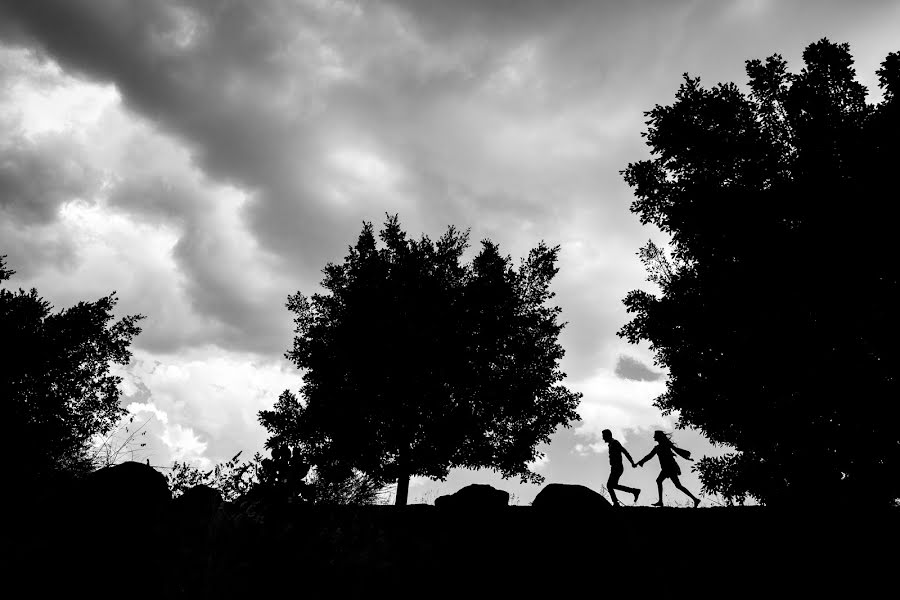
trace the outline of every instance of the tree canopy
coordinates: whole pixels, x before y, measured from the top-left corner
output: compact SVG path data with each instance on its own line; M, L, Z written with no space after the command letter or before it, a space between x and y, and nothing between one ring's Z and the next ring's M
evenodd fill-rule
M707 89L686 74L673 104L649 110L645 136L653 158L629 164L622 174L637 196L630 210L669 235L668 251L650 243L639 252L659 293L635 290L624 301L633 319L618 332L632 342L649 341L659 365L669 368L667 390L655 403L665 413L677 412L680 426L699 427L713 442L734 447L733 453L700 461L698 468L705 490L741 500L749 496L770 504L813 500L824 495L830 501L888 503L899 497L900 437L898 433L898 263L894 255L896 170L900 162L900 53L890 53L877 73L883 98L876 104L866 103L867 89L857 81L849 45L822 40L808 46L803 53L804 68L794 75L780 55L745 63L750 86L745 90L730 82Z
M57 312L33 288L29 291L0 288L0 337L4 350L4 358L0 363L0 396L5 404L5 424L17 457L7 465L14 480L22 483L46 481L60 475L82 473L93 468L89 451L93 436L107 433L125 413L119 402L121 378L110 373L111 363L127 364L130 359L129 347L133 337L141 332L137 324L142 315L126 316L114 322L112 311L117 301L114 293L94 302L80 302L74 306ZM15 272L4 268L5 257L0 257L0 282L9 279Z
M576 419L580 395L563 387L559 362L564 352L557 339L564 324L557 321L560 307L548 306L559 247L549 247L541 242L516 269L493 242L482 240L480 252L467 264L461 259L468 246L468 234L451 227L437 240L408 238L396 216L389 216L378 236L383 244L379 247L372 224L367 222L342 264L327 264L321 285L328 293L290 296L287 306L295 315L296 337L287 357L305 372L300 396L284 391L273 410L260 412L260 421L271 434L266 445L300 447L322 477L341 479L354 469L384 483L398 481L397 504L405 503L410 475L444 479L452 467L493 468L506 477L519 476L524 482L543 479L527 465L540 456L537 447L558 427Z

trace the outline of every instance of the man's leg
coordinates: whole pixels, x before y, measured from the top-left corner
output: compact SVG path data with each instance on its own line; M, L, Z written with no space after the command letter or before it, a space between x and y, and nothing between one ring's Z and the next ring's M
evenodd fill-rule
M613 490L620 490L632 494L634 498L635 503L640 493L640 489L633 488L626 486L620 485L619 480L625 470L615 469L611 474L607 484L607 486L612 497L614 494Z
M620 485L616 485L616 489L632 494L634 497L634 502L637 502L638 497L640 493L640 489Z
M607 482L607 490L612 500L613 506L618 506L621 504L618 500L616 495L615 490L618 486L618 479L621 474L614 471L610 475Z

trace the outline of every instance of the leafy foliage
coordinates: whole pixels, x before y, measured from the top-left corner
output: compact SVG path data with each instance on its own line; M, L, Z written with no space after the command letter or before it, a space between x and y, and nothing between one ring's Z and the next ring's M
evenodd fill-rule
M287 306L295 315L296 337L287 357L305 372L301 398L286 390L271 411L260 411L260 421L271 434L266 445L298 447L325 481L345 481L355 469L379 484L398 481L397 503L405 503L409 477L415 475L443 479L451 467L494 468L506 477L519 476L524 481L541 481L526 465L538 457L537 444L548 441L555 428L577 418L575 410L580 396L559 385L564 376L557 366L564 353L556 338L564 325L556 321L560 308L547 306L559 248L539 244L517 268L487 239L470 264L460 262L468 243L468 234L451 227L436 241L407 239L396 216L389 216L378 236L384 245L379 249L371 223L365 223L359 237L342 264L327 264L322 283L328 294L291 295Z
M317 504L360 505L376 503L385 496L385 489L373 479L355 470L343 479L327 481L319 477L298 454L284 454L285 447L274 448L272 458L265 458L257 452L250 461L240 461L241 451L228 461L217 464L211 469L205 470L186 462L174 462L166 477L170 489L175 498L197 485L205 485L219 491L225 501L235 501L247 496L252 492Z
M129 345L140 329L137 325L142 315L126 316L113 323L113 312L117 299L113 294L93 302L82 302L53 314L51 305L39 296L36 290L13 292L3 287L0 291L0 337L6 350L4 359L0 364L0 395L6 403L6 422L12 445L19 453L20 458L12 463L13 479L24 482L40 481L65 473L82 473L92 469L91 442L94 436L107 434L126 412L119 405L120 377L110 374L110 363L127 364L130 359ZM15 272L4 268L3 256L0 260L0 281L8 279Z
M874 106L866 103L866 88L856 81L849 46L822 40L806 47L802 72L792 75L780 55L747 62L748 94L730 82L707 89L686 74L671 106L657 106L646 114L652 159L629 164L622 174L637 196L631 210L670 236L668 254L650 244L641 253L660 296L636 289L623 301L634 318L618 333L632 342L649 341L659 364L670 369L667 390L655 403L663 412L679 414L680 425L701 428L712 442L735 447L735 454L700 460L698 467L706 492L720 492L727 501L750 496L767 503L800 501L826 494L834 501L848 501L856 493L860 501L885 504L900 495L896 471L900 463L900 442L895 425L898 416L898 267L894 254L892 209L897 200L900 55L891 53L878 72L884 100Z
M166 476L169 487L174 497L179 496L189 489L199 485L206 485L219 491L225 501L233 501L245 494L258 482L258 468L263 458L257 453L251 461L239 461L242 452L238 452L234 457L223 463L216 464L212 469L203 470L186 462L174 462L170 471Z
M142 441L146 436L147 431L144 429L149 421L149 418L138 424L134 423L135 415L131 414L127 419L123 419L106 434L95 436L90 453L91 461L95 469L103 468L117 464L124 460L135 461L139 459L138 454L142 452L141 448L146 448L147 443Z
M357 470L353 470L347 476L341 479L333 480L324 479L314 472L310 475L304 497L314 504L347 505L363 505L382 504L386 499L390 489L370 476Z

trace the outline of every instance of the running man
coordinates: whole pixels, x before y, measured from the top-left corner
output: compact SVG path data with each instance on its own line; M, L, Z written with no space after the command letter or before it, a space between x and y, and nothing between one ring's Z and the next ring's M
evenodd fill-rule
M615 491L618 490L633 494L635 504L640 494L640 489L619 485L619 479L624 471L622 457L623 453L628 459L633 469L637 466L630 455L620 442L613 438L610 430L604 429L602 432L602 438L608 444L609 450L609 460L611 469L607 484L607 488L614 506L622 506L618 500Z

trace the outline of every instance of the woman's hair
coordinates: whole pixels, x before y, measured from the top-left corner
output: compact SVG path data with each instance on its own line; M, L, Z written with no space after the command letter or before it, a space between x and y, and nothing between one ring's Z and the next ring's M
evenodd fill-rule
M671 439L671 435L661 430L656 430L653 436L655 440L659 443L664 444L670 446L670 447L674 445Z

